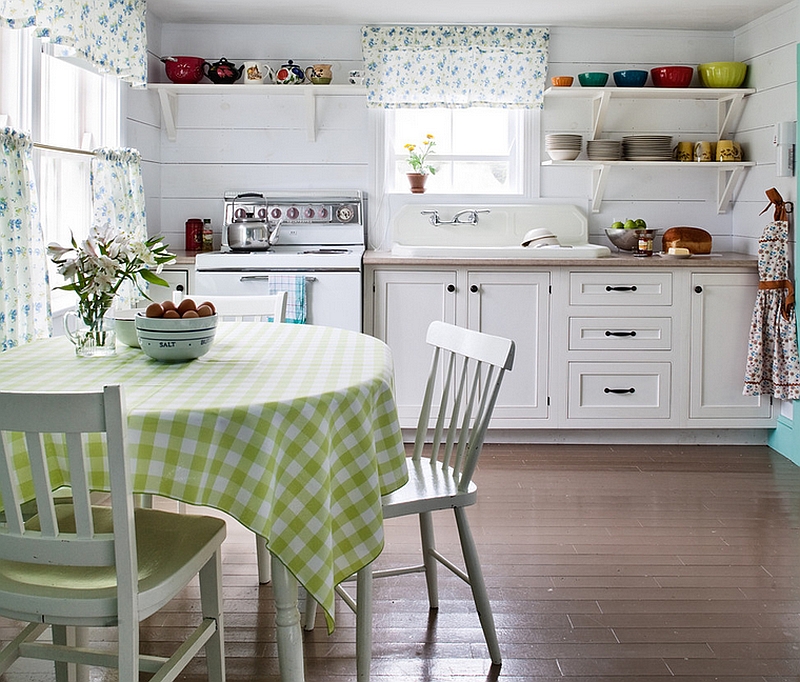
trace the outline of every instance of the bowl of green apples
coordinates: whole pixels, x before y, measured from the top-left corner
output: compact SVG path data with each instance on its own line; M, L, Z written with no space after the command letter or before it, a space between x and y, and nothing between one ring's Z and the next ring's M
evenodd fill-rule
M641 219L629 219L625 221L616 221L609 227L605 228L606 235L615 247L621 251L634 251L638 242L637 230L647 229L647 225L645 221Z

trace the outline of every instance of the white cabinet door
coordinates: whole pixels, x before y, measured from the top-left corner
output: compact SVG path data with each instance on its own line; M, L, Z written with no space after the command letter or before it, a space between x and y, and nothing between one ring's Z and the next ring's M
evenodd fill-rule
M689 420L729 420L734 427L765 426L772 416L771 399L767 397L746 396L742 394L752 312L756 296L758 278L755 273L706 273L694 272L691 277L691 307Z
M148 285L148 294L153 301L160 302L173 299L173 293L178 287L182 288L183 295L188 295L191 293L190 288L190 277L191 273L190 268L172 267L163 269L159 276L169 283L169 287L164 287L152 284Z
M373 287L373 335L386 343L392 350L395 372L396 394L401 425L405 428L415 427L431 361L431 348L425 341L427 329L431 322L438 320L456 323L456 300L458 293L458 276L455 270L381 270L374 272Z
M504 377L491 425L496 428L516 428L541 425L541 420L548 417L548 378L550 329L549 324L549 299L550 277L548 272L468 271L466 283L467 311L467 326L482 332L512 339L515 343L514 369Z

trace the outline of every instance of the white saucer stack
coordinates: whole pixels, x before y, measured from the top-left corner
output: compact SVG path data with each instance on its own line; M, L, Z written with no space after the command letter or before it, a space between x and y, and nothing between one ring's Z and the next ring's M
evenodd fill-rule
M587 143L587 155L590 160L605 161L621 160L621 150L622 144L620 140L589 140Z
M582 146L582 136L575 134L548 134L546 137L546 151L552 160L561 161L575 160L579 156Z
M672 150L672 140L671 136L654 135L632 135L623 138L623 155L626 160L637 161L669 161L673 159Z

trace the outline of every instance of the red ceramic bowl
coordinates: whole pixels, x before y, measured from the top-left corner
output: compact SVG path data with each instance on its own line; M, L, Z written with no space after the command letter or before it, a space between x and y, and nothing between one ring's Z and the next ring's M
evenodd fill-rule
M692 80L694 72L694 67L688 66L663 66L650 69L652 81L655 87L664 87L683 88L689 86Z
M199 57L185 56L177 56L175 57L163 57L162 60L165 65L165 71L167 76L173 83L180 84L195 84L200 82L204 76L203 67L205 60Z

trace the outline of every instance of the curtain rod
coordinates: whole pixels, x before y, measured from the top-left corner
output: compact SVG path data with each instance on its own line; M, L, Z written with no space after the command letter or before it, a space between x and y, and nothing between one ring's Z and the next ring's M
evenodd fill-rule
M38 149L82 155L95 156L94 152L81 149L64 147L57 146L34 142L32 146Z

